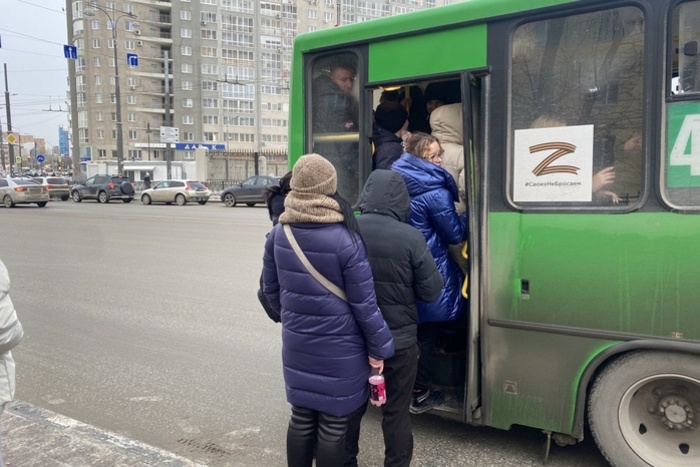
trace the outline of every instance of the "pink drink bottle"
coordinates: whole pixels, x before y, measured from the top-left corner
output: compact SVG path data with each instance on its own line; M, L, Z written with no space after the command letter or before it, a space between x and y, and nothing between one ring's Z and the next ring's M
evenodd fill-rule
M383 375L379 374L374 374L369 378L370 390L370 401L373 405L378 406L383 405L386 401L386 394L385 381Z

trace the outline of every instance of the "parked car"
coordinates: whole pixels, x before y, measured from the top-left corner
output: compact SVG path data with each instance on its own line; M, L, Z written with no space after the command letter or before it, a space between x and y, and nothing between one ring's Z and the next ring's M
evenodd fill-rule
M184 205L189 201L195 201L201 205L206 204L209 199L211 192L205 185L198 181L192 180L166 180L158 183L151 188L144 190L141 194L141 200L143 204L148 205L152 203L159 202L170 204L174 202L179 205Z
M45 187L51 197L59 198L64 201L68 200L70 196L70 185L68 180L62 177L48 176L42 177L33 177L34 180Z
M221 198L226 207L234 207L240 202L245 204L251 207L258 203L265 203L264 195L266 191L266 187L271 184L279 184L279 177L258 175L249 178L239 183L222 191Z
M74 202L80 202L85 199L94 199L101 203L107 203L112 199L120 199L125 203L130 203L134 197L134 188L132 182L126 177L122 175L96 175L89 178L82 184L74 185L71 189L71 196Z
M26 204L35 203L40 207L45 207L49 199L49 194L45 188L33 179L29 178L6 178L0 180L0 198L6 208L11 208L18 204Z

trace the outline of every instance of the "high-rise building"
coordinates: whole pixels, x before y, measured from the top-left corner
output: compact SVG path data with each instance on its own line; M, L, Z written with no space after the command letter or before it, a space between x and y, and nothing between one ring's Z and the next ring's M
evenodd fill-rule
M117 114L121 113L123 160L164 160L164 143L160 143L160 126L178 127L180 144L174 153L174 160L194 159L194 147L203 143L221 148L246 150L287 149L289 75L294 37L300 33L438 6L463 0L163 0L91 0L72 2L73 43L78 49L75 77L77 91L70 101L77 109L78 137L82 155L98 161L117 159L119 125ZM116 106L117 93L120 97L120 112ZM116 67L113 47L118 47ZM169 106L170 124L165 116Z

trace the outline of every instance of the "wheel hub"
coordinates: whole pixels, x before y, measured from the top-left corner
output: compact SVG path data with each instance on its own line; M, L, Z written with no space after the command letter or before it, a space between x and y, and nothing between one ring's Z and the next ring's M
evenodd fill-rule
M672 430L695 430L694 417L694 410L691 404L682 395L668 395L659 399L657 412L662 423Z

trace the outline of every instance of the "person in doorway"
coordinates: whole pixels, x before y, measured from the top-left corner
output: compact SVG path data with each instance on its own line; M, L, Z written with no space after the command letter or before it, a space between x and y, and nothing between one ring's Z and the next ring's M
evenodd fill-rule
M455 205L458 215L466 211L466 195L464 171L464 157L463 118L462 103L443 105L435 109L430 115L431 134L437 138L444 151L442 158L442 167L448 171L458 185L459 200ZM453 259L459 264L466 275L468 268L468 262L462 255L463 243L456 245L449 245L449 249Z
M403 141L402 137L406 131L408 126L408 113L404 107L399 103L394 101L389 101L378 105L375 111L372 140L375 146L373 157L373 169L390 169L394 161L398 159L403 152Z
M151 177L149 172L147 172L143 179L144 188L147 189L151 188Z
M23 328L18 318L11 299L10 300L9 291L11 285L8 271L3 262L0 260L0 414L4 411L5 405L13 400L15 387L15 364L11 352L20 342L23 336ZM0 450L0 467L2 464L2 454Z
M405 142L405 152L391 167L404 178L411 200L411 212L408 223L422 232L444 280L444 284L438 299L432 302L417 301L419 316L418 339L420 350L418 369L410 411L415 414L422 413L444 402L444 395L431 389L433 365L433 353L442 325L446 322L457 320L464 313L460 287L464 277L462 270L453 260L447 246L457 244L467 239L468 230L466 213L457 214L454 203L459 200L457 186L452 176L441 166L443 151L437 138L425 133L417 132L411 134Z
M282 326L282 358L287 400L293 406L287 434L287 464L292 467L308 467L312 465L316 445L316 467L356 466L361 415L366 411L369 395L368 380L373 367L381 374L384 360L394 355L393 339L376 303L371 270L353 211L349 203L337 194L337 178L335 167L318 153L301 156L294 166L290 183L291 189L285 201L285 210L266 240L263 273L263 290L273 309L280 311ZM325 278L326 285L319 281Z
M416 300L431 302L439 296L443 285L443 280L421 232L407 224L411 209L409 195L402 177L396 172L378 169L372 172L364 186L360 201L361 214L358 221L367 252L374 279L374 288L380 310L393 336L395 351L394 356L384 361L384 371L387 399L382 408L382 426L385 448L385 467L406 467L410 465L413 451L413 439L409 411L417 369L418 359L417 331L418 319Z

